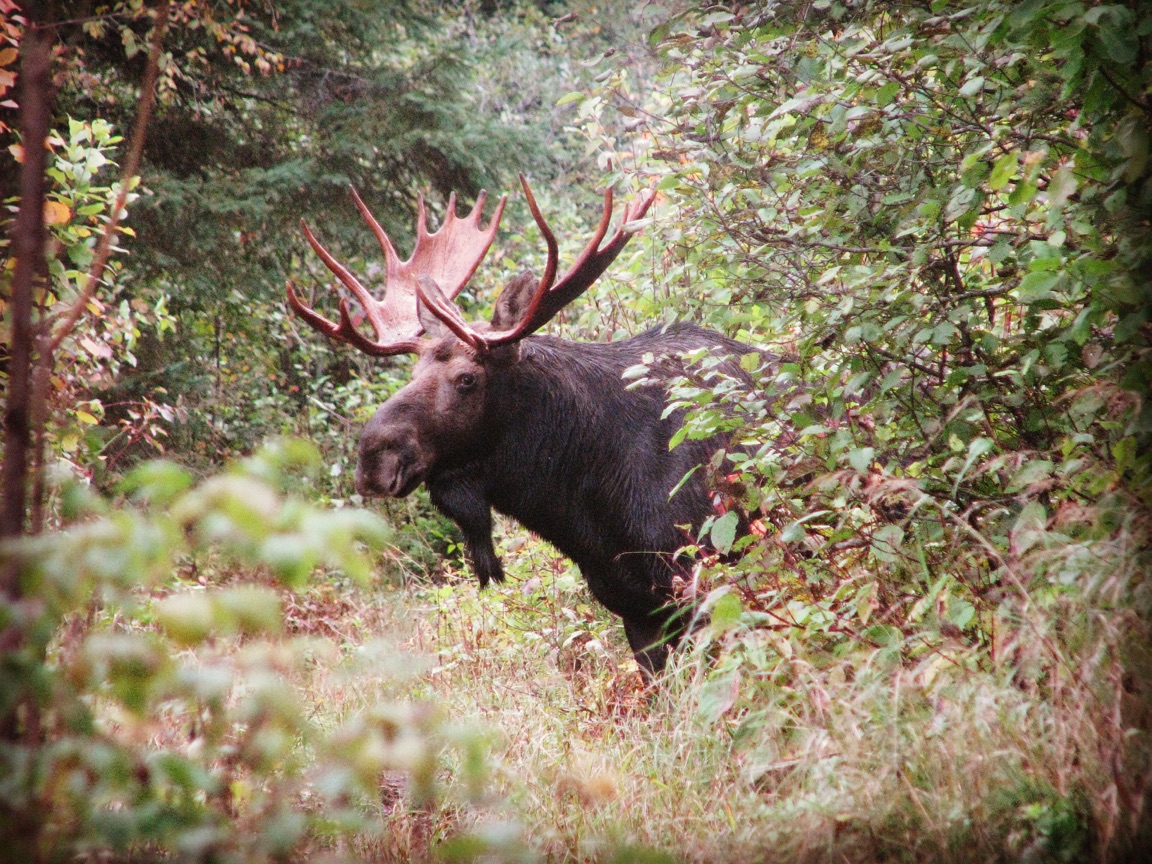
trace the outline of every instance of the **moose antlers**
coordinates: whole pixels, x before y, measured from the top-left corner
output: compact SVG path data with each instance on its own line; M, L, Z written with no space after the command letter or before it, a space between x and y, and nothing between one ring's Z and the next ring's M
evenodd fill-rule
M375 333L375 341L368 339L354 326L346 298L340 301L340 324L335 324L303 303L290 281L286 285L288 302L293 311L319 332L337 341L345 342L371 355L384 356L418 351L420 326L417 316L418 280L422 277L431 278L444 286L450 297L455 297L468 282L492 243L504 209L506 197L502 198L487 228L482 230L479 225L486 194L481 192L471 213L463 219L456 218L455 194L451 194L444 224L437 232L428 233L423 198L418 201L416 246L410 258L402 262L389 238L353 188L352 195L357 208L376 236L386 260L385 285L382 299L378 300L321 244L303 220L301 226L309 243L322 260L357 300Z
M352 192L357 207L377 237L386 260L386 276L383 297L378 301L357 279L326 250L302 220L302 227L309 244L359 303L376 336L370 340L355 327L346 298L341 299L338 325L304 304L291 282L287 283L287 301L294 312L317 331L337 341L348 343L370 355L383 356L419 351L421 326L418 319L417 300L460 339L481 351L516 342L543 326L570 302L587 290L614 260L632 236L628 224L643 217L656 197L653 189L625 207L620 226L603 246L613 211L612 189L605 190L603 214L596 232L566 274L557 282L558 243L541 213L525 177L519 175L527 200L547 247L547 262L542 276L519 322L503 331L480 331L465 322L452 301L468 282L491 246L507 200L503 196L486 228L479 227L486 193L481 192L472 211L461 220L455 214L455 195L450 196L445 224L436 232L428 233L423 199L419 199L416 247L408 261L401 262L394 246L357 194Z

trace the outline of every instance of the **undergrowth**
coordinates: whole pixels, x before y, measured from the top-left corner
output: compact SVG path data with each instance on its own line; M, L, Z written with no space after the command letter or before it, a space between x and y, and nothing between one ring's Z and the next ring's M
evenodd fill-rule
M707 559L697 569L702 616L656 688L644 688L617 621L593 602L572 564L509 522L496 532L509 583L484 591L448 558L435 572L415 579L404 547L363 513L314 511L282 492L293 466L315 464L315 451L281 443L199 487L172 466L149 466L129 478L137 505L112 512L77 489L61 493L81 518L34 552L50 608L24 625L46 642L46 663L21 679L10 663L5 688L38 687L44 747L2 752L9 768L0 793L40 815L50 860L302 861L306 860L583 861L1132 861L1150 838L1143 798L1150 773L1147 630L1129 595L1141 582L1135 519L1095 549L1093 590L1036 595L1045 602L1010 604L991 645L946 628L921 651L873 639L867 626L822 637L738 583L726 582ZM864 603L842 618L868 619L877 610ZM354 536L376 549L369 560Z
M455 800L472 803L421 814L425 828L413 835L411 808L382 811L384 834L361 840L360 851L385 861L426 854L468 859L482 851L498 860L628 860L642 852L653 860L717 862L753 860L818 861L1132 860L1147 832L1138 802L1147 774L1147 693L1134 678L1148 661L1128 615L1095 613L1096 629L1068 639L1071 607L1033 611L1016 644L999 658L977 657L958 642L911 664L867 643L842 656L779 641L756 647L738 621L713 620L697 632L655 691L643 691L617 626L589 602L569 563L515 531L510 585L481 593L464 574L448 572L440 583L421 587L404 617L410 632L403 647L424 658L422 671L378 690L382 697L431 701L452 718L469 718L489 736L489 781L484 793L467 795L468 772L449 764L443 777ZM316 704L343 704L348 698L328 694Z

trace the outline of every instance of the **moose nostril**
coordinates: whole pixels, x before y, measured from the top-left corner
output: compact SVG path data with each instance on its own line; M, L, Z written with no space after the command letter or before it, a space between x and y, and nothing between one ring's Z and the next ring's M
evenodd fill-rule
M390 467L389 476L387 479L387 488L393 493L401 487L402 483L402 465L400 460L394 460Z

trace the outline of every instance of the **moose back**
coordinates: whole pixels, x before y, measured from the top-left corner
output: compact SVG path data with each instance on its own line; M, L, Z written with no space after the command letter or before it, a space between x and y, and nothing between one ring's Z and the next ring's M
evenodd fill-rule
M466 558L482 586L505 578L492 541L492 509L512 517L576 562L596 599L622 619L627 637L646 678L661 670L687 624L673 584L685 567L674 554L689 538L683 527L697 528L713 511L703 472L696 471L673 496L671 492L693 467L709 461L725 440L686 441L671 451L668 445L682 418L666 416L663 386L626 387L622 372L650 357L671 359L650 368L675 369L678 356L703 347L738 358L751 348L691 324L674 325L616 343L578 343L532 334L594 283L630 239L626 226L644 215L655 197L651 192L625 207L619 228L605 241L612 213L612 193L608 189L598 230L566 274L557 280L557 245L524 177L520 177L527 201L547 245L547 264L539 280L527 272L513 279L499 296L490 322L466 323L451 300L464 288L492 243L505 203L502 199L486 228L480 227L484 193L466 218L457 218L453 196L442 228L429 234L422 200L419 205L416 248L405 262L355 192L352 198L378 239L386 261L386 285L378 300L320 244L305 223L302 228L312 247L353 296L374 331L371 340L358 329L347 299L340 300L340 322L333 322L306 306L290 282L286 293L292 310L320 333L376 356L413 352L419 356L411 381L378 410L363 429L355 483L360 495L404 497L424 482L435 506L456 523L464 535Z

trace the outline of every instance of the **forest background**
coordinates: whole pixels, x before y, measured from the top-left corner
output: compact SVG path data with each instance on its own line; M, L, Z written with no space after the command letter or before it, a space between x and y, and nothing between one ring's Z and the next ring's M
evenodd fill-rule
M758 3L472 2L0 2L0 181L5 207L0 370L5 380L0 640L0 824L8 860L260 860L1129 861L1150 846L1149 516L1152 216L1152 17L1146 4L1066 0ZM331 293L297 226L304 216L359 274L377 277L380 261L346 191L356 186L393 238L410 238L418 193L441 218L448 196L507 191L526 172L568 257L584 244L606 184L626 196L654 184L662 197L613 270L549 330L590 342L621 338L662 322L690 318L776 353L779 363L740 359L750 379L730 380L704 355L669 390L670 405L688 411L679 440L728 428L752 446L724 481L725 499L701 532L693 585L710 617L653 693L642 692L616 623L590 601L572 565L508 522L497 540L513 583L481 595L463 567L456 533L421 494L365 510L349 483L357 428L407 377L406 360L376 362L324 343L284 310L285 279ZM484 315L507 277L542 260L525 202L513 195L496 248L461 299L469 314Z

